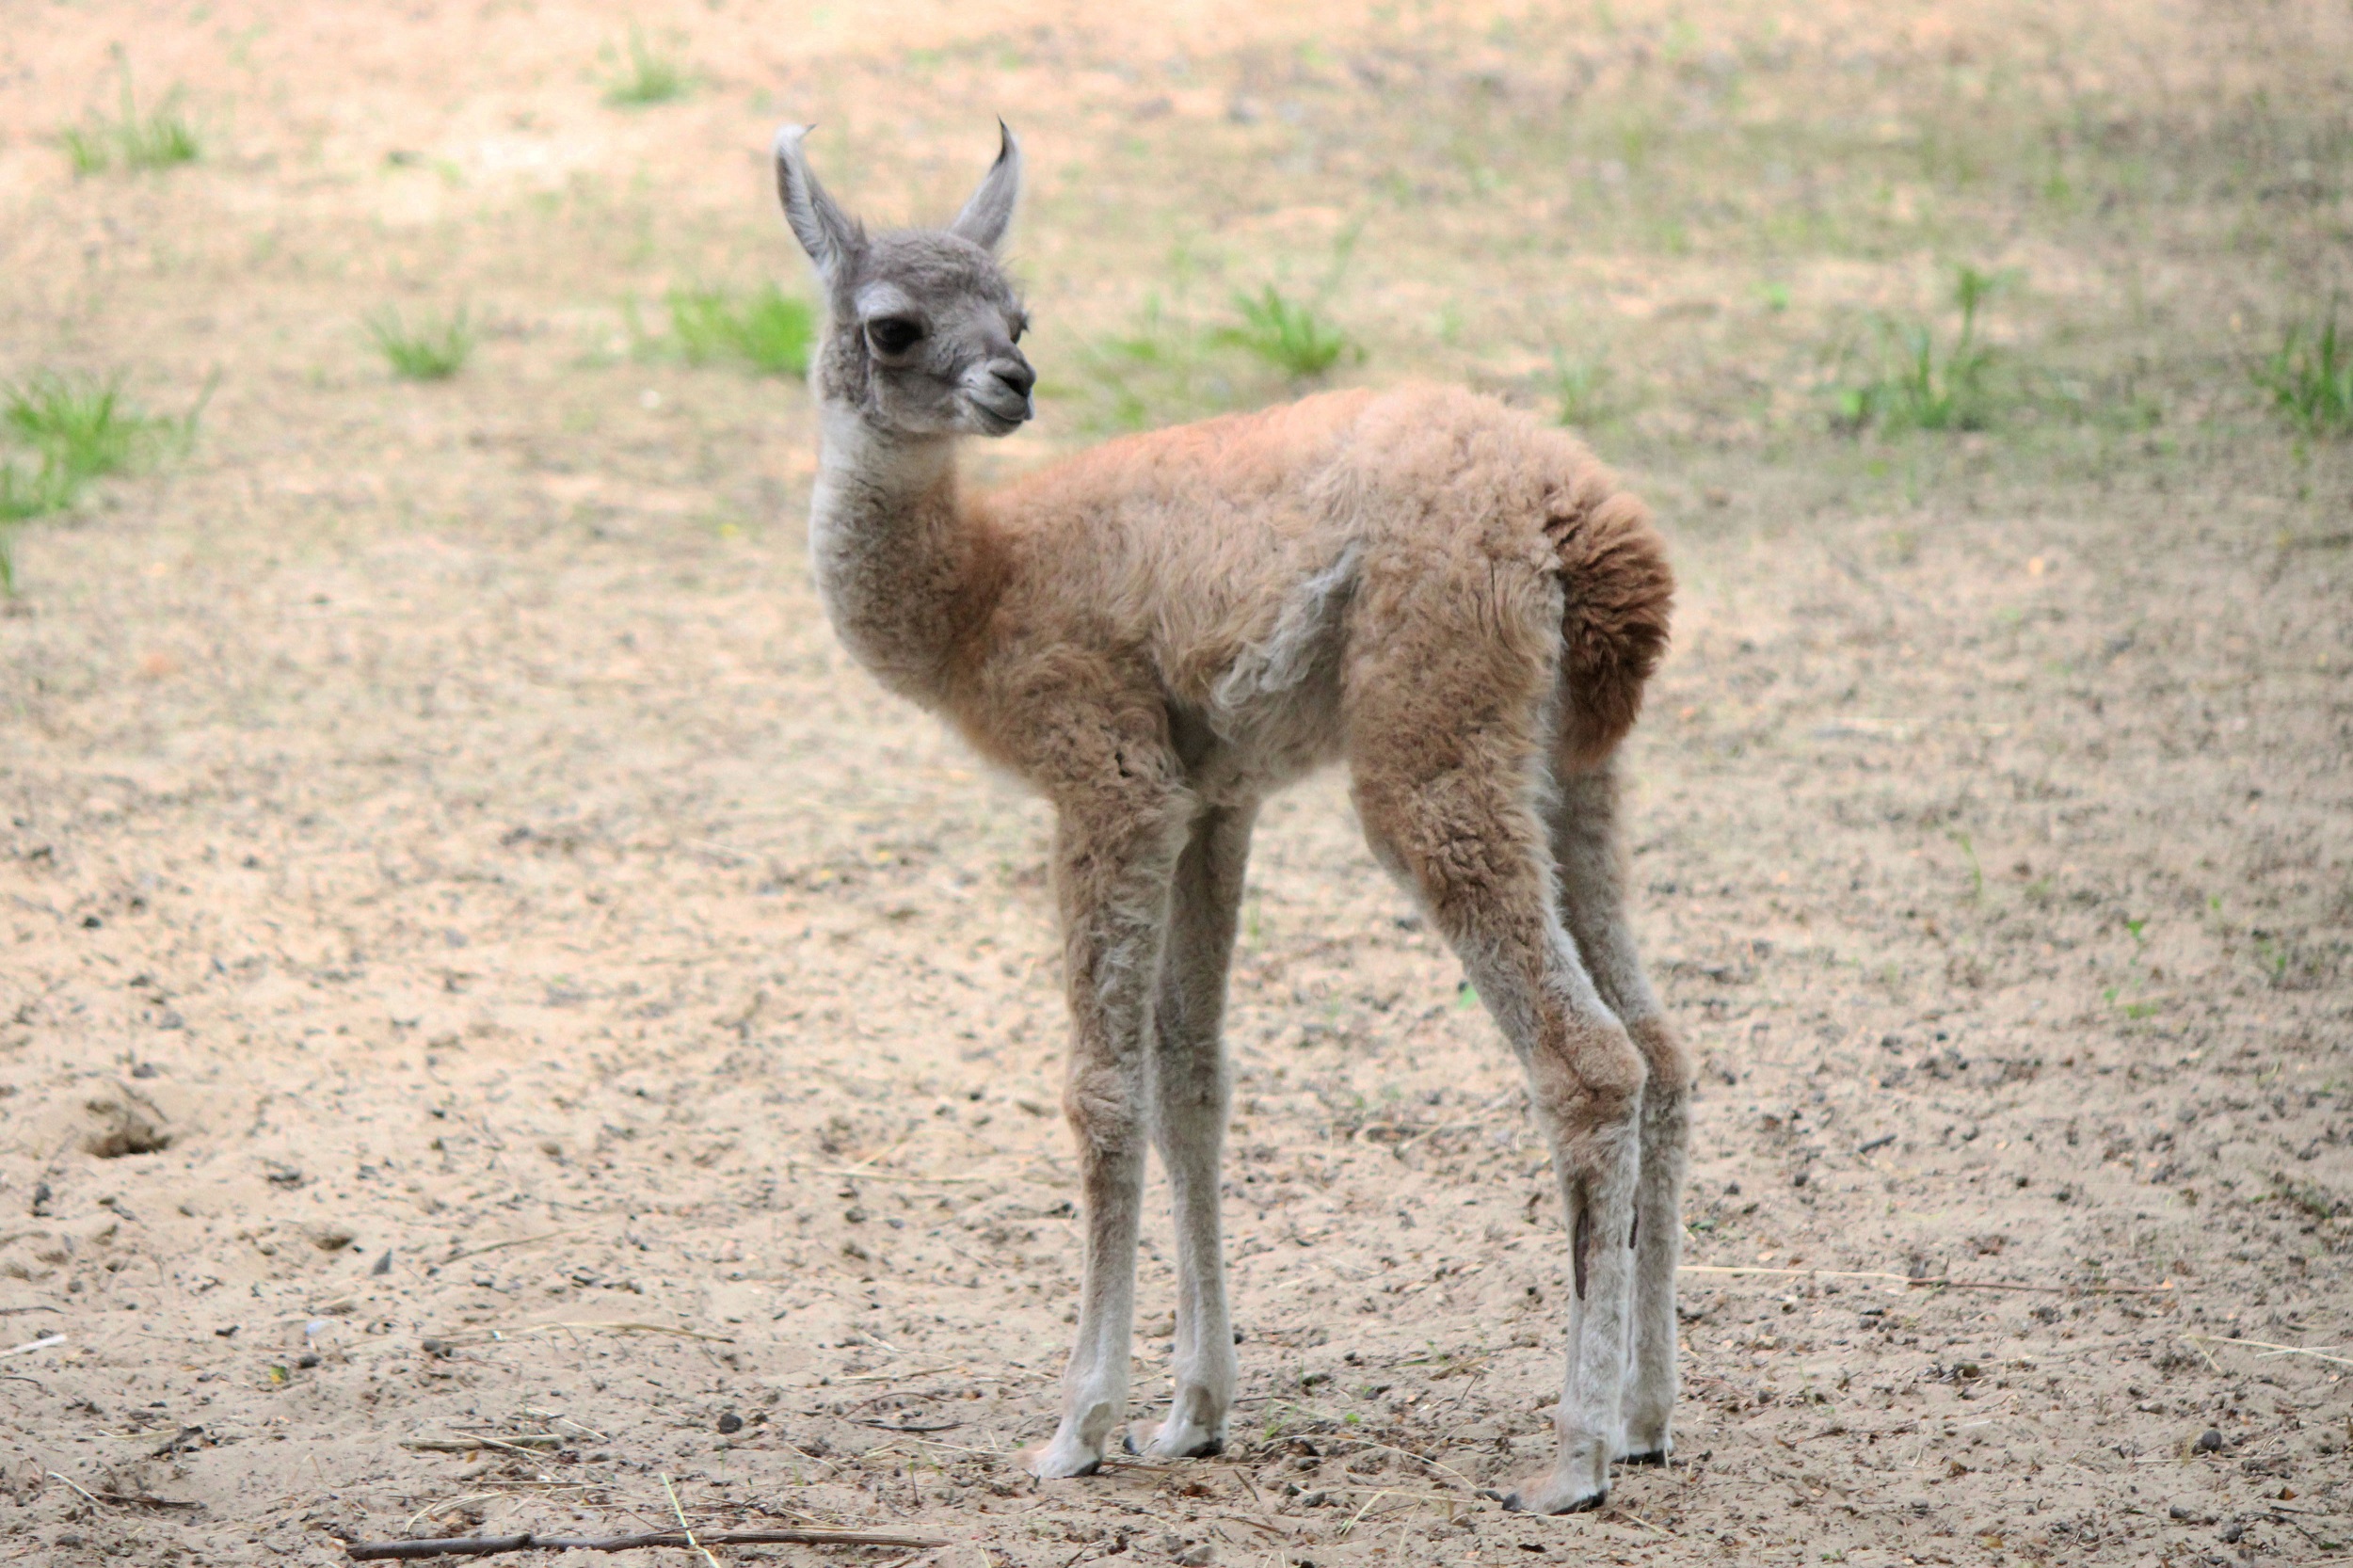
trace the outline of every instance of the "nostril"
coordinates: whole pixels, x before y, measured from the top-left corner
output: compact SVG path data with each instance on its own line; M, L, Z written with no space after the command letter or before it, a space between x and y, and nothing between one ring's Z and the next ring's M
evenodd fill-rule
M1036 379L1034 372L1025 361L1016 360L1000 363L993 367L993 373L998 379L1017 394L1025 398L1031 393Z

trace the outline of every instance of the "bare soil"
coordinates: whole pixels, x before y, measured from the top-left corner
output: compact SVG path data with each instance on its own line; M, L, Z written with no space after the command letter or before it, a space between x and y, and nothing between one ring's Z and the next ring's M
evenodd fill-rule
M696 73L683 101L626 111L602 98L632 18L569 4L149 7L9 6L0 53L0 373L120 370L147 408L178 413L218 374L193 448L21 532L0 654L0 1545L26 1563L335 1562L351 1538L661 1528L677 1502L700 1529L802 1521L937 1535L952 1568L1058 1568L1115 1555L1232 1562L2318 1562L2353 1544L2353 460L2274 418L2248 370L2351 279L2345 18L2328 6L1834 7L1164 7L1144 23L1034 4L645 8L635 21ZM1632 882L1654 969L1701 1058L1677 1463L1627 1475L1597 1515L1509 1516L1485 1491L1545 1457L1565 1285L1558 1214L1512 1064L1452 961L1365 855L1335 779L1281 799L1260 831L1228 1032L1240 1073L1226 1205L1247 1402L1225 1457L1038 1485L1007 1456L1049 1429L1078 1263L1043 810L854 668L825 629L800 551L814 433L804 391L666 353L666 289L798 277L760 155L776 120L808 118L836 191L883 219L945 214L985 161L998 111L1027 134L1035 182L1020 232L1048 416L974 463L1001 473L1113 431L1291 392L1212 336L1232 290L1273 281L1324 307L1365 350L1336 379L1445 376L1578 416L1660 510L1683 581L1676 647L1633 744ZM1993 313L1998 413L1978 432L1833 429L1884 312L1951 332L1950 266L2016 269ZM116 103L118 41L147 104L179 82L207 155L177 171L75 179L51 136ZM483 343L448 383L392 380L358 326L384 303L474 311ZM1164 1396L1171 1275L1146 1233L1137 1415ZM775 1547L732 1560L907 1560L907 1553Z

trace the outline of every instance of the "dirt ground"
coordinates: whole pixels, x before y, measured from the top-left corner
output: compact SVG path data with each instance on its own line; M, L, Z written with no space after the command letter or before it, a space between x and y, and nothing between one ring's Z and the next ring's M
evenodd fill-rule
M145 408L179 414L218 376L191 447L19 532L0 660L0 1557L29 1563L336 1562L352 1538L660 1528L677 1505L704 1530L813 1522L937 1537L941 1549L742 1548L722 1560L1060 1568L1108 1557L1235 1563L2324 1561L2353 1544L2353 457L2277 420L2249 369L2353 280L2353 26L2338 6L1625 4L1092 8L1004 4L313 7L0 4L0 376L118 371ZM1646 952L1700 1058L1677 1464L1625 1475L1604 1512L1549 1521L1505 1514L1485 1491L1545 1454L1565 1286L1559 1216L1510 1059L1448 955L1368 859L1336 780L1280 799L1259 832L1229 1031L1239 1080L1226 1202L1246 1403L1225 1457L1038 1485L1007 1457L1049 1429L1078 1265L1043 810L851 665L823 622L801 550L815 434L805 391L668 352L666 289L804 279L764 184L769 129L798 117L834 189L881 220L946 214L984 165L1000 111L1026 134L1034 179L1016 249L1037 324L1044 419L972 464L1000 473L1117 431L1291 393L1214 334L1237 288L1311 294L1362 347L1330 380L1443 376L1571 413L1657 505L1682 579L1676 646L1633 743L1632 880ZM1836 428L1885 314L1955 329L1945 297L1961 263L1999 270L1995 414L1977 432ZM116 104L118 42L147 103L179 83L206 153L178 170L74 177L55 133ZM482 344L449 382L393 380L359 327L384 304L473 311ZM695 72L680 102L626 110L602 95L632 24ZM1167 1238L1146 1227L1137 1415L1166 1396Z

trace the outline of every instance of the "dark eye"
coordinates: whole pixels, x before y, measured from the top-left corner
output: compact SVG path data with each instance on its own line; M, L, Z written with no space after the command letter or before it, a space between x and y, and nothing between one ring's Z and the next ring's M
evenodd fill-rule
M870 342L876 352L887 357L895 357L909 351L924 335L924 328L919 321L903 317L887 317L868 322L866 331Z

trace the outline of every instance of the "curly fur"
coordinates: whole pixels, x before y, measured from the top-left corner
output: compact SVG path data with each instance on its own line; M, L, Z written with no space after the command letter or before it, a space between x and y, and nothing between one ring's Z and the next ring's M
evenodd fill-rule
M1085 1274L1060 1430L1029 1462L1042 1476L1083 1475L1098 1465L1126 1404L1136 1235L1145 1144L1160 1147L1178 1218L1177 1387L1153 1452L1203 1454L1222 1444L1236 1376L1219 1243L1218 1169L1228 1089L1219 1028L1251 823L1262 798L1321 763L1343 762L1370 847L1432 914L1524 1065L1576 1240L1559 1461L1513 1499L1554 1512L1599 1502L1614 1458L1665 1456L1674 1384L1673 1288L1689 1068L1642 973L1624 912L1612 757L1667 643L1673 578L1646 510L1575 440L1490 398L1443 386L1348 392L1110 442L984 494L959 488L952 443L959 433L1000 433L1028 404L1018 304L987 252L1010 217L1019 154L1012 139L955 232L869 236L824 196L790 131L778 143L787 212L825 279L836 314L817 363L824 438L809 533L817 584L843 643L896 690L945 714L981 751L1029 779L1057 808L1054 865L1073 1036L1064 1107L1077 1137L1087 1215ZM919 346L881 349L861 315L926 328Z

